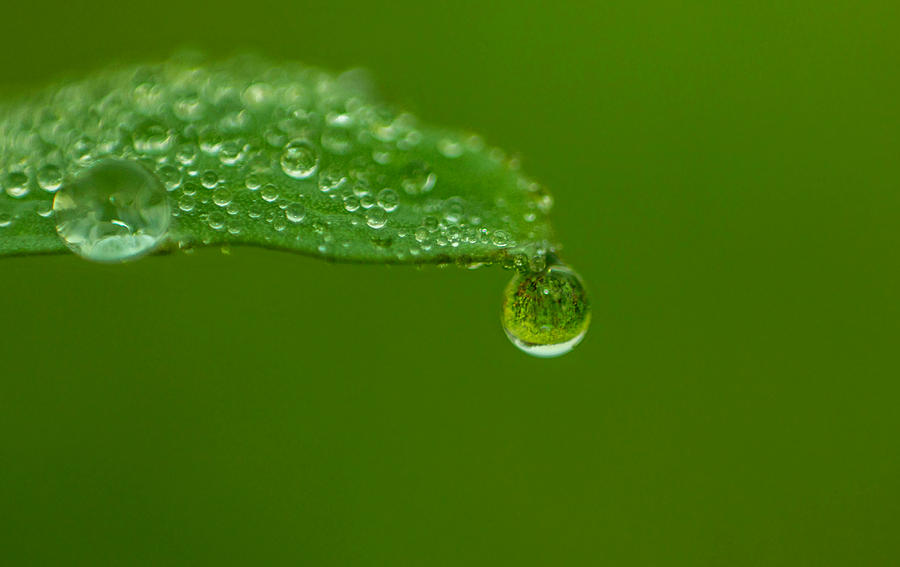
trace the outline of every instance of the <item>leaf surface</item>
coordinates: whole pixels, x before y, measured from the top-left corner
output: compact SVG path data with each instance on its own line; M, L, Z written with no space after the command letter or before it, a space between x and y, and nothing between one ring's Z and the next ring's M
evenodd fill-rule
M376 100L352 72L337 76L312 68L249 56L211 62L193 56L179 56L159 64L115 68L78 81L62 83L0 107L0 256L66 252L66 244L57 234L53 206L54 195L101 160L111 158L137 161L157 176L167 189L173 218L162 249L188 248L203 245L256 245L296 252L338 261L390 263L510 263L540 268L546 254L556 249L548 216L553 200L542 187L519 171L518 162L475 136L429 126Z

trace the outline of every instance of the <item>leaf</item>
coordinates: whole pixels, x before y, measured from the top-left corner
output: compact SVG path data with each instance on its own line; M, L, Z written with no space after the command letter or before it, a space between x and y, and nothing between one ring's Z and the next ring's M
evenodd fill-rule
M53 197L84 180L91 170L110 158L140 163L165 186L172 218L160 249L188 248L201 245L257 245L342 261L392 263L510 263L541 268L545 255L556 248L548 218L553 199L544 189L519 171L517 162L475 136L428 126L375 100L358 72L335 76L313 68L246 56L213 63L193 56L178 56L160 64L121 67L75 82L63 83L0 108L0 256L66 252L67 244L57 233Z

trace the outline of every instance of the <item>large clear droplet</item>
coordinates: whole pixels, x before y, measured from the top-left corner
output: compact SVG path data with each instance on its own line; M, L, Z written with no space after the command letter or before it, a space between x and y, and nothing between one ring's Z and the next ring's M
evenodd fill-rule
M95 164L61 187L54 197L53 206L57 221L57 232L69 248L86 259L101 262L118 262L137 258L155 249L164 239L170 223L171 213L165 186L151 173L136 162L108 158Z
M582 281L579 275L566 265L555 264L542 271L525 274L517 273L507 286L505 290L501 316L503 328L511 342L522 351L533 356L545 358L560 356L569 352L583 339L589 327L591 316L589 301Z

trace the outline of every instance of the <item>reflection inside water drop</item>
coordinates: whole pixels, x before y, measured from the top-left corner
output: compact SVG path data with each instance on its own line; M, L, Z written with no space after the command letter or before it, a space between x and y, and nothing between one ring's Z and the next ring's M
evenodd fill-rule
M515 275L505 289L501 317L503 328L511 342L522 351L533 356L545 358L560 356L569 352L583 339L589 326L591 317L590 306L583 283L579 275L566 265L555 264L542 271Z
M115 262L137 258L155 249L164 239L170 223L171 213L165 187L154 175L135 162L116 159L107 159L97 163L60 188L52 202L57 221L57 232L69 248L86 259L102 262Z

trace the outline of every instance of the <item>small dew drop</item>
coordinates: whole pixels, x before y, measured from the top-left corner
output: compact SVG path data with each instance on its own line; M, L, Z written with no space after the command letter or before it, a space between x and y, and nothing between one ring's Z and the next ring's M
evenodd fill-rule
M177 168L171 165L162 165L157 172L159 177L168 191L173 191L179 188L183 179L181 171Z
M304 206L298 203L290 203L285 210L286 219L293 223L300 223L305 218L306 214L306 210Z
M463 154L464 148L460 142L449 138L444 138L438 141L437 146L438 151L445 157L452 159L458 158Z
M174 140L173 134L164 125L154 122L148 122L139 126L132 135L133 146L136 151L140 153L153 155L163 153L170 149Z
M359 209L360 205L359 199L355 196L349 195L344 198L344 208L349 212L353 212Z
M294 140L285 146L281 156L281 165L284 172L289 176L295 179L306 179L314 174L318 165L318 155L313 147L307 142L303 140Z
M228 205L232 202L232 192L224 187L218 187L213 193L213 201L217 206L224 207Z
M214 230L221 230L224 228L226 219L225 214L220 211L214 211L208 214L207 222L210 228Z
M366 221L368 226L374 229L380 229L384 227L387 221L387 214L382 208L370 208L366 214Z
M461 221L464 215L464 203L462 199L458 197L452 197L445 201L442 208L443 213L446 220L451 223L457 223Z
M393 189L385 188L380 191L377 196L377 202L379 206L387 212L393 212L399 205L399 196Z
M275 185L270 183L263 186L260 192L260 195L263 200L267 202L273 202L277 200L279 196L278 191Z
M62 170L57 166L52 164L48 164L41 167L37 173L37 181L39 186L46 191L51 193L57 191L62 184L63 176Z
M346 177L341 168L335 165L331 165L320 171L318 178L318 183L319 189L323 192L329 192L335 190L345 183Z
M202 102L196 96L188 96L179 99L174 102L172 109L175 116L180 120L187 122L197 121L203 117L204 111Z
M491 238L492 244L497 247L500 248L506 247L509 243L509 236L506 232L501 230L496 230L493 234Z
M181 144L177 148L175 154L176 159L183 165L190 165L195 162L197 155L197 148L195 144L189 142Z
M195 206L195 201L193 197L189 195L184 195L178 200L178 205L180 210L185 212L189 212L193 210Z
M207 170L202 174L201 179L201 184L208 189L212 189L219 183L219 179L218 175L215 171L211 170Z
M410 195L417 195L427 193L432 190L436 182L437 178L433 172L430 165L424 162L413 162L406 167L405 173L401 185L404 191Z
M17 198L21 198L27 195L29 191L27 174L21 171L13 171L7 175L5 187L6 192L10 197Z
M256 174L249 174L245 179L245 185L249 190L254 191L261 187L262 183L260 176Z
M219 158L222 163L229 166L237 164L242 161L245 155L245 146L243 142L239 140L229 140L222 144L219 154Z

